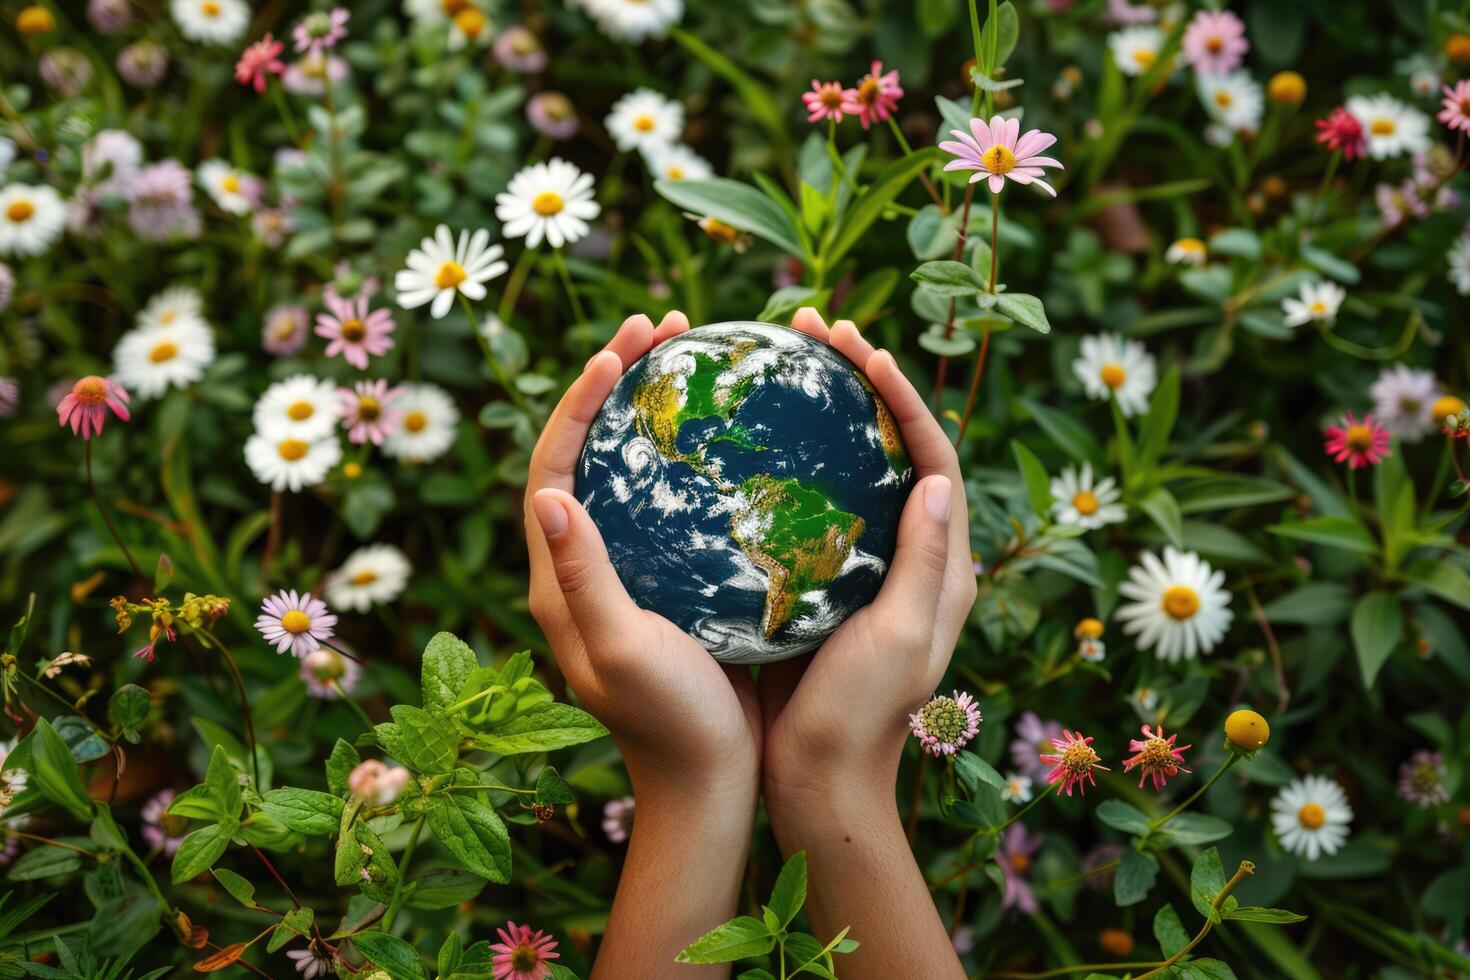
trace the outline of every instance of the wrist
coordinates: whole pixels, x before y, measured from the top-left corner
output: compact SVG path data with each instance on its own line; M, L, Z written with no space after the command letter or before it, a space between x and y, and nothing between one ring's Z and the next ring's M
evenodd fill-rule
M763 781L763 797L773 830L785 853L804 848L811 837L858 833L868 836L901 828L895 789L900 751L895 751L861 764L824 764L796 767L768 766Z

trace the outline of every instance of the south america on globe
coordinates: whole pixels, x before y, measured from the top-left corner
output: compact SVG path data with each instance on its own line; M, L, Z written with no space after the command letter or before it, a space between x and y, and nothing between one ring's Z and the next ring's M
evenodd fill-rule
M635 602L672 620L723 662L763 663L788 658L816 648L842 621L875 597L895 550L898 520L915 478L895 422L886 405L854 365L832 348L794 329L757 322L731 322L698 327L659 345L626 371L593 422L578 466L576 493L605 539L612 563Z

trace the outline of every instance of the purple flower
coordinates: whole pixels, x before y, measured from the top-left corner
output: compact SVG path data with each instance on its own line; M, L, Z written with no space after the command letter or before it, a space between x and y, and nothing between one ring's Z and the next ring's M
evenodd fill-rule
M1033 712L1027 711L1018 719L1015 728L1017 738L1010 745L1014 766L1037 782L1046 776L1048 768L1040 759L1040 754L1052 750L1052 740L1061 736L1063 729L1061 723L1051 720L1044 721Z
M504 30L494 41L492 51L496 59L509 70L520 73L534 73L542 71L547 63L547 54L536 35L521 25L512 25Z
M151 87L159 83L167 71L168 63L168 55L166 49L156 42L149 40L142 40L124 47L117 56L116 65L119 74L128 84L141 88Z
M149 242L163 242L177 237L196 238L201 230L200 216L193 203L192 176L189 170L176 160L166 159L140 168L127 188L129 204L129 224L139 237Z
M142 833L149 846L167 856L172 856L178 848L186 833L187 819L168 815L167 809L177 793L169 787L152 796L142 807L141 814L143 822Z
M305 308L298 305L286 305L273 308L266 315L262 330L262 347L264 351L277 357L288 356L301 350L306 342L309 316Z
M0 418L8 418L14 415L19 405L20 397L20 386L14 377L0 376Z
M1418 749L1399 767L1398 780L1399 792L1402 798L1423 808L1428 808L1447 802L1450 796L1444 782L1446 771L1441 754L1427 749Z
M341 6L329 12L315 12L302 19L293 27L293 38L297 53L319 53L332 48L347 35L346 25L350 17L349 11Z
M1004 878L1003 909L1015 908L1027 915L1035 915L1039 910L1039 905L1025 877L1030 868L1032 856L1042 844L1042 837L1030 835L1022 823L1014 823L1003 832L996 858Z
M322 641L331 638L338 617L330 612L322 600L313 598L309 592L299 595L295 590L287 591L283 590L262 601L262 614L256 620L255 627L267 642L276 646L277 653L291 652L293 656L301 657L319 648Z
M114 34L125 30L132 22L132 10L129 0L88 0L87 17L95 29L104 34Z
M565 140L575 135L579 128L579 121L573 105L564 94L554 91L543 91L531 97L526 104L526 114L529 124L538 132L555 140Z
M635 800L631 795L605 802L603 810L602 828L609 841L615 844L621 844L628 841L635 809Z

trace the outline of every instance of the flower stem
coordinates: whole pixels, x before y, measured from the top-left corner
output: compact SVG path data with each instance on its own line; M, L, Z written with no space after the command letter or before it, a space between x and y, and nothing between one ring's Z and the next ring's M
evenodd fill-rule
M96 489L93 473L92 460L92 444L89 438L84 444L85 471L88 491L103 520L104 524L119 547L137 579L147 581L127 546L121 538L112 520Z
M301 144L300 135L293 116L285 99L283 85L278 81L272 81L268 86L273 102L293 145L299 148Z
M1045 790L1039 793L1028 803L1013 814L1001 824L987 829L986 833L990 836L998 836L1007 828L1044 800L1056 794L1052 793L1052 787L1048 786Z
M515 387L500 361L495 354L485 333L481 328L476 314L468 298L460 293L460 300L487 363L499 383L516 405L522 405L523 400L519 389Z
M960 224L957 230L955 250L953 256L954 261L960 261L968 236L968 228L975 187L974 183L967 183ZM932 399L937 409L942 395L948 364L948 356L941 355L937 366L935 387ZM951 297L945 329L944 337L947 341L953 333L956 312L956 300Z
M887 120L890 128L904 156L910 156L914 152L903 133L894 116L890 115ZM943 212L945 208L943 201L926 172L922 171L917 175L932 200Z
M258 751L252 711L243 677L230 651L210 630L202 626L194 627L197 634L205 638L224 658L230 670L242 703L246 732L248 740L252 771L258 790L260 782L258 764Z
M1174 809L1162 818L1149 822L1149 833L1151 834L1164 826L1201 796L1237 762L1241 759L1241 754L1232 751L1228 757L1208 780Z
M983 329L982 339L970 385L965 406L956 437L957 447L962 441L974 409L986 362L991 333L990 321L987 317ZM999 194L992 193L992 225L989 294L994 297L997 287L998 265L998 252Z
M390 898L380 926L384 932L388 932L401 904L403 881L417 845L426 817L420 816L413 826L408 843L399 861L398 872Z
M333 678L328 680L328 686L337 693L340 700L345 703L354 711L366 730L371 731L376 727L366 712L341 686L337 680Z
M586 317L578 293L572 280L566 264L563 249L554 249L552 253L560 279L561 279L569 299L573 314L578 324L585 323Z
M497 317L505 324L509 321L530 271L531 264L536 254L536 249L524 248L518 257L509 278L497 310Z
M1342 157L1342 150L1335 150L1331 155L1323 177L1313 197L1308 214L1310 220L1315 220L1320 203L1335 176Z

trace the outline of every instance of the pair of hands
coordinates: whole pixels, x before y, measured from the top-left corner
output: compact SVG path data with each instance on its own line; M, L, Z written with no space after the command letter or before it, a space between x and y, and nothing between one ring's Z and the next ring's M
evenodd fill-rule
M758 679L743 665L723 665L669 620L636 606L617 577L597 528L570 491L589 426L624 370L655 346L689 329L685 315L671 311L657 327L643 314L628 318L605 349L593 357L556 407L532 456L524 512L531 564L530 609L547 637L560 669L583 704L608 727L626 760L641 815L649 803L713 802L751 812L762 789L774 824L796 819L815 802L891 800L909 716L930 696L943 674L975 594L963 487L955 452L944 432L889 353L871 346L848 320L828 328L814 309L803 308L791 326L837 349L864 372L900 426L918 480L902 513L895 557L876 600L845 621L814 654L761 667Z

